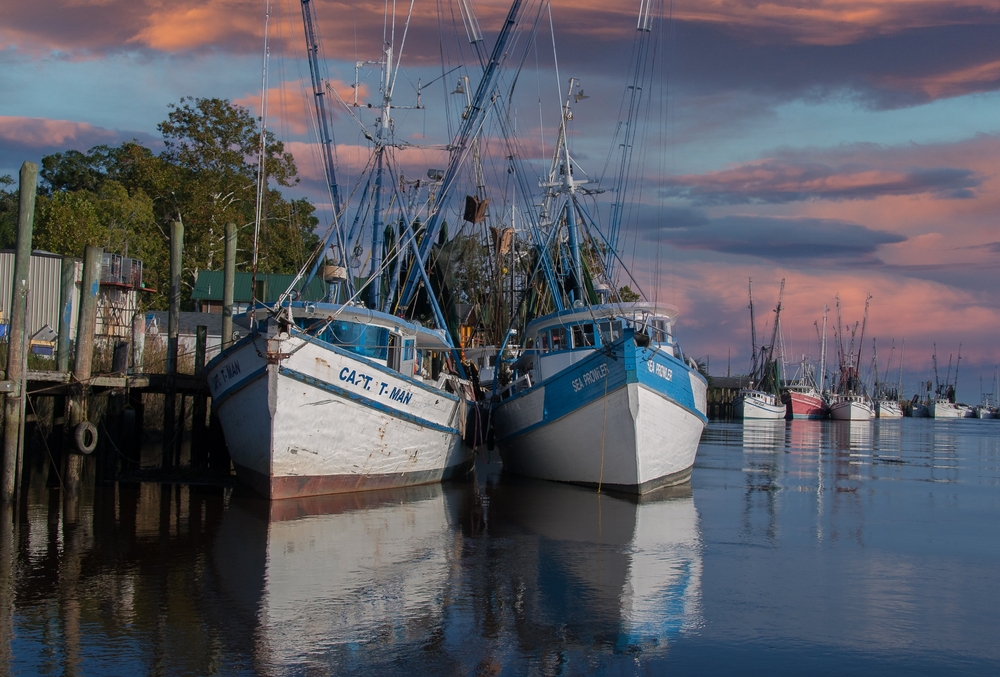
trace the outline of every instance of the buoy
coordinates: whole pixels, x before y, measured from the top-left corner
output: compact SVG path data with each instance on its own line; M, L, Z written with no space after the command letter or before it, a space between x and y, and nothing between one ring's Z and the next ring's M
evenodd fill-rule
M76 447L81 454L89 454L95 449L97 442L97 429L90 421L84 421L77 425L74 432L74 438Z

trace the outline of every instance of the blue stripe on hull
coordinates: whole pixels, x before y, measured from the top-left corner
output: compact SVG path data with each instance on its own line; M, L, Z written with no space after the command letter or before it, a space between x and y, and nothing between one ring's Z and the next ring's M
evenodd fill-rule
M317 388L356 402L370 408L378 410L410 423L435 430L459 435L459 429L442 425L389 406L327 382L307 375L292 369L283 366L278 369L280 374Z
M707 422L706 414L698 410L692 390L689 367L679 360L654 349L636 346L630 331L610 347L608 351L598 351L549 379L514 397L520 397L544 387L544 404L542 420L532 425L509 433L499 439L504 442L557 420L597 400L613 393L630 383L640 383Z

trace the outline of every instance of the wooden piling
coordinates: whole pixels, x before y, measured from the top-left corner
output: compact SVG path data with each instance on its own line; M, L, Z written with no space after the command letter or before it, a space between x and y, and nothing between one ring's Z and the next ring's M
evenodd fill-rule
M57 371L68 372L70 367L71 330L73 314L73 294L75 290L76 274L76 262L79 260L71 257L64 257L62 260L61 271L60 311L57 343Z
M207 396L203 390L194 395L192 431L191 438L191 466L199 468L207 467L207 455L206 451L207 435L207 425L206 421L207 407ZM194 367L194 376L204 376L204 369L206 360L207 342L207 325L198 325L196 329L196 347Z
M146 333L146 322L144 313L140 311L133 316L132 323L132 369L134 374L141 374L144 370L144 353Z
M163 467L173 467L177 447L176 404L173 377L177 375L179 322L184 227L181 221L177 220L171 223L170 278L170 290L168 320L167 371L168 385L164 403L162 461Z
M226 223L225 248L224 279L223 296L221 349L225 350L233 341L233 316L236 253L237 247L237 230L234 223Z
M95 339L98 297L103 254L102 247L89 246L85 249L73 371L74 391L69 401L68 412L70 439L75 439L74 432L79 425L87 420L87 408ZM64 482L67 494L75 497L79 491L80 477L83 457L78 453L65 454L64 465Z
M9 503L15 499L16 479L21 475L18 451L21 440L21 421L25 395L24 378L24 364L27 346L26 333L27 329L26 320L28 284L38 165L30 162L24 162L20 170L18 228L16 238L15 260L11 301L6 379L12 383L12 391L7 394L5 405L4 436L2 464L0 471L0 502Z

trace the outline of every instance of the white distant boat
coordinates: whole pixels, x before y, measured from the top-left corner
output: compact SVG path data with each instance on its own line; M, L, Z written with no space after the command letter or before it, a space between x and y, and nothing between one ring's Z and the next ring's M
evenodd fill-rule
M953 419L964 418L966 409L965 407L951 402L947 399L943 398L934 398L930 403L928 407L929 413L929 417L937 419Z
M884 419L898 419L903 417L903 413L902 409L897 401L889 399L879 399L875 404L875 413L877 418Z
M836 395L831 399L830 408L831 418L835 420L864 421L875 419L874 405L868 396L860 395Z
M777 420L784 419L787 414L787 407L773 394L751 389L741 389L733 402L733 417L738 420Z
M399 318L354 306L294 303L284 307L294 320L294 325L268 320L266 332L254 332L223 352L206 366L208 383L238 477L262 495L275 499L431 483L467 470L473 457L462 441L468 408L475 398L469 383L447 373L419 375L421 360L430 351L448 351L447 341L437 332L406 322Z
M975 417L982 419L993 419L997 417L997 410L986 404L982 404L975 407L974 411Z

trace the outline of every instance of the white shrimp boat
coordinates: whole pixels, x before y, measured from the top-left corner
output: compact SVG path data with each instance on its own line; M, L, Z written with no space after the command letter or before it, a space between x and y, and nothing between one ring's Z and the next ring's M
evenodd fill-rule
M881 399L875 402L875 413L877 418L884 419L899 419L903 417L903 413L902 409L897 401L890 399Z
M743 389L738 394L733 403L733 417L740 420L775 420L784 419L787 414L787 406L773 394L751 389Z
M450 349L441 334L385 314L354 306L294 303L284 308L294 317L294 323L267 321L267 332L254 332L221 354L206 366L209 387L238 476L262 495L273 499L412 485L438 481L467 469L472 455L462 442L467 412L474 395L468 382L448 373L420 375L422 359L429 362L428 352Z
M876 418L873 402L866 395L839 395L833 397L830 404L830 417L835 420L866 421Z
M689 480L702 430L707 422L707 382L681 355L669 328L678 311L671 306L638 303L599 305L544 316L527 325L527 335L533 339L533 349L526 350L515 365L517 379L500 394L492 413L494 429L505 469L531 477L582 484L638 494Z
M929 417L936 419L957 419L966 417L966 407L956 404L945 398L935 398L930 403L928 407Z

